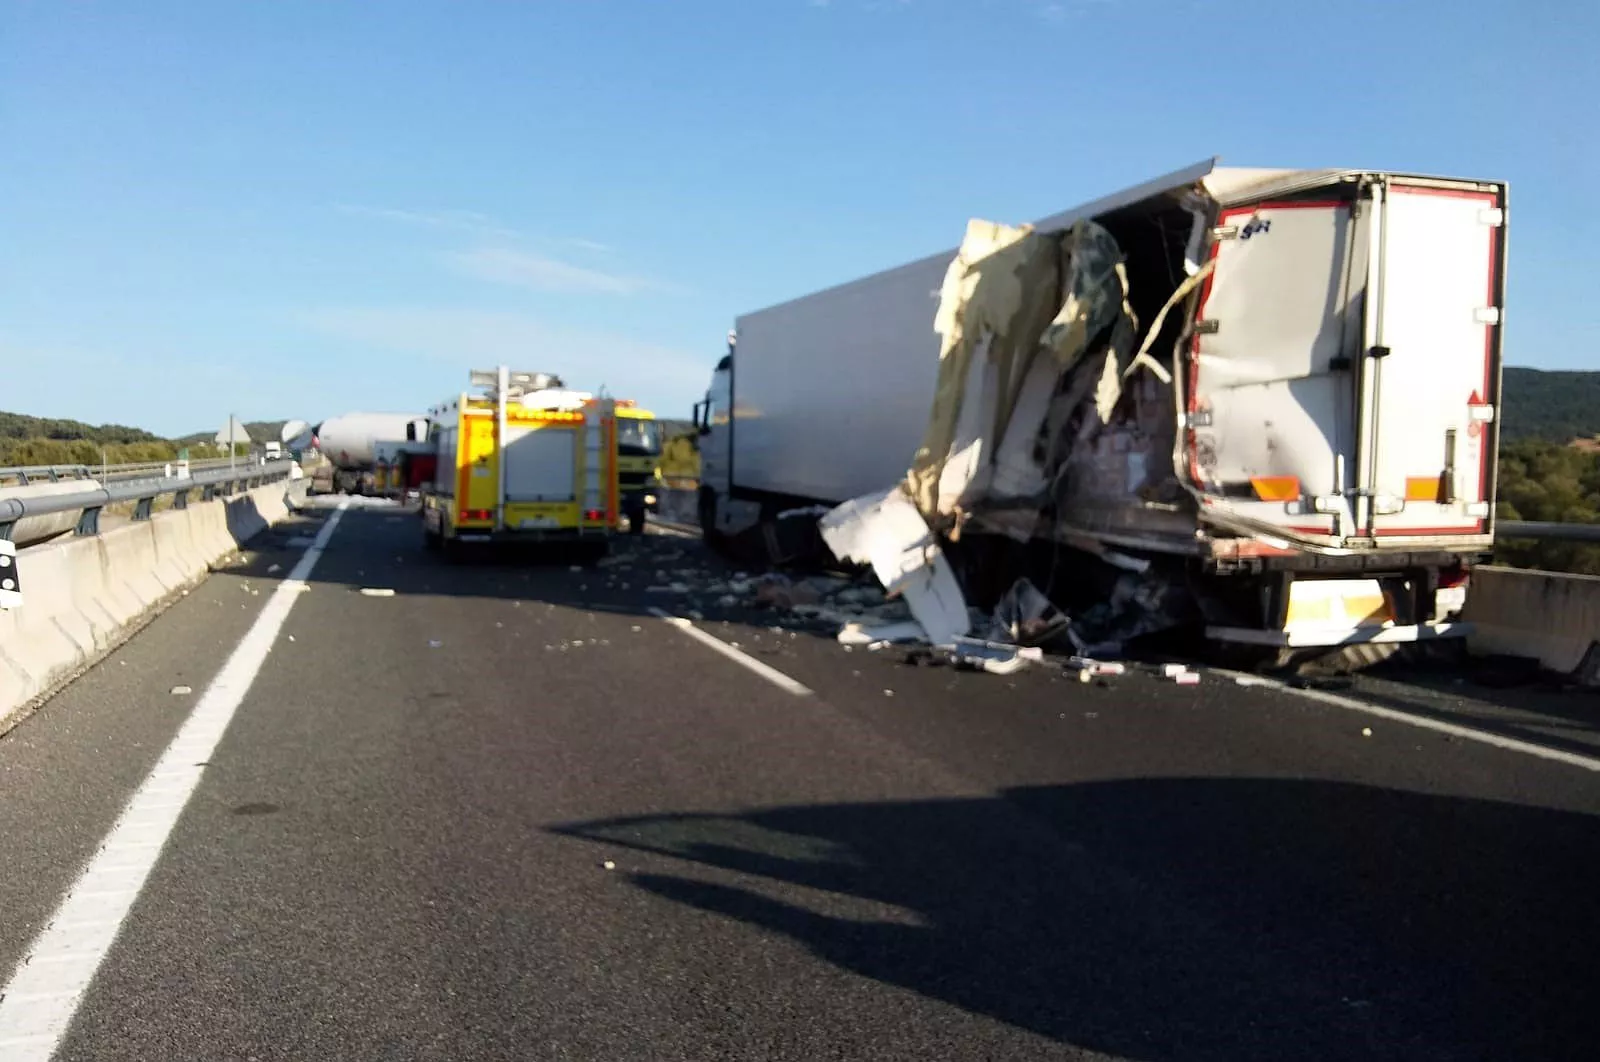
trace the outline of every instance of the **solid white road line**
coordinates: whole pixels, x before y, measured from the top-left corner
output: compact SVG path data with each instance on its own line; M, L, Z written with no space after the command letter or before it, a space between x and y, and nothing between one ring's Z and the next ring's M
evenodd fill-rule
M90 983L114 941L223 734L264 663L290 611L339 522L344 504L329 516L312 543L268 601L123 812L0 993L0 1057L9 1062L48 1062L64 1037Z
M698 628L689 620L674 616L659 608L651 608L650 612L708 647L732 660L789 693L802 696L812 695L813 691L792 678L719 639Z
M1600 773L1600 759L1453 723L1369 703L1356 698L1313 689L1300 688L1272 679L1218 670L1213 673L1248 679L1247 685L1261 686L1326 704L1487 745Z

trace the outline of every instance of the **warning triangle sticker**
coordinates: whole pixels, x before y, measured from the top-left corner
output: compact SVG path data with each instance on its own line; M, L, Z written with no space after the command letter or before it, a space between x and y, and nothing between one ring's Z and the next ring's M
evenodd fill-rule
M1480 396L1478 391L1475 389L1469 398L1468 405L1483 405L1483 400Z

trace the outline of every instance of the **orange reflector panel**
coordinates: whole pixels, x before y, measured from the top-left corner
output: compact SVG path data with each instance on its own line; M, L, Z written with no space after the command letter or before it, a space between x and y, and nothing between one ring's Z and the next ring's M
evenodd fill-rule
M1296 476L1272 476L1268 477L1252 477L1250 481L1258 500L1267 501L1286 502L1298 500L1301 495L1300 482Z
M1441 476L1406 477L1405 500L1413 502L1438 502L1441 497Z

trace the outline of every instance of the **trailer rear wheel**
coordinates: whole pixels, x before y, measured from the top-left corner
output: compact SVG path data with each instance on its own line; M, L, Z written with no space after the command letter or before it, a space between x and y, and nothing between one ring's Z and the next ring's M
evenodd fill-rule
M1348 674L1365 670L1389 660L1397 654L1402 647L1401 643L1361 643L1326 649L1297 651L1289 666L1295 673L1308 676Z

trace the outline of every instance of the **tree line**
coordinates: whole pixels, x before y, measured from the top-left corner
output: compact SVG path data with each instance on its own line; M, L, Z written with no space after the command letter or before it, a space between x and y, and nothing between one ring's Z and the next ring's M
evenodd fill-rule
M0 467L47 465L88 465L163 462L176 459L181 445L139 428L116 424L92 425L71 419L34 417L22 414L0 412ZM227 445L188 444L189 457L199 459L227 456ZM240 455L248 453L249 443L235 447Z
M1543 521L1590 524L1600 523L1600 447L1541 439L1522 439L1501 445L1497 516L1503 520ZM1517 566L1600 576L1600 545L1582 543L1507 539L1501 534L1496 545L1496 562Z

